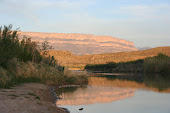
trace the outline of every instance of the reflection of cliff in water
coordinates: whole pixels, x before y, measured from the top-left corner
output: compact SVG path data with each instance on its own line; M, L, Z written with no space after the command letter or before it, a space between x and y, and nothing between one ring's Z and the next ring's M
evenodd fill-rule
M93 85L95 86L87 86L89 87L85 88L86 89L80 88L75 91L71 93L63 93L59 96L63 99L60 99L57 103L57 105L84 105L98 103L109 103L118 100L124 99L135 95L134 94L135 89L129 88L118 88L107 86L109 87L100 86L102 87L97 86Z
M135 88L122 88L114 87L112 86L113 82L106 79L107 78L95 77L90 77L89 80L89 86L86 87L88 88L64 88L58 89L57 94L63 99L61 99L56 103L59 105L84 105L98 103L108 103L119 100L126 99L126 98L134 96Z
M140 76L134 76L136 77L130 76L112 76L108 75L110 76L96 77L89 77L89 86L88 86L85 88L74 88L76 87L70 88L62 88L57 90L57 94L63 99L60 99L57 103L57 105L84 105L98 103L108 103L119 100L126 99L126 98L134 96L136 90L139 89L144 89L153 91L158 92L166 93L170 93L170 86L169 79L165 77L155 76L146 76L148 77Z

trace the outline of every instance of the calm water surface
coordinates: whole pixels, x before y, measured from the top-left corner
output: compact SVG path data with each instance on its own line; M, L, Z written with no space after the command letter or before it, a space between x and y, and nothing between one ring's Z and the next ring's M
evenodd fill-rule
M135 75L129 74L131 75L118 74L114 75L110 74L102 74L101 76L95 77L89 77L89 84L87 87L79 88L74 87L57 89L57 95L62 98L56 102L57 105L61 107L68 108L68 110L72 113L170 113L170 78L166 77L166 74L162 77L159 76L161 75ZM78 109L83 108L82 112Z

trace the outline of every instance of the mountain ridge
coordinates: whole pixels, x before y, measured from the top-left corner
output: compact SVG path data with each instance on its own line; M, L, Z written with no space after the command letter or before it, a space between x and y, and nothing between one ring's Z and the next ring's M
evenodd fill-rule
M49 44L53 46L55 49L56 50L66 50L76 55L96 54L105 53L121 52L130 51L137 51L138 49L134 47L134 43L130 41L125 40L116 38L111 36L96 36L92 34L88 34L70 33L52 33L34 32L19 32L20 35L19 36L20 38L24 36L29 37L31 37L33 41L37 41L41 43L46 39L44 38L48 38L48 40Z

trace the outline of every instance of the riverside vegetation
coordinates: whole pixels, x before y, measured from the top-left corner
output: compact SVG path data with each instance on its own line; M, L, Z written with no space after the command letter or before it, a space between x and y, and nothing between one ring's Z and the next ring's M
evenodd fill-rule
M95 71L113 72L141 72L158 73L170 73L170 58L169 56L165 54L160 53L156 56L152 57L148 57L144 59L139 59L134 61L124 62L114 63L116 62L110 62L106 64L89 64L85 66L85 69Z
M10 26L4 26L4 28L0 27L0 79L0 88L9 88L9 87L20 83L31 82L36 82L55 85L72 84L87 84L88 81L86 76L81 75L77 76L73 75L75 74L70 74L70 72L63 67L56 64L56 61L54 60L54 56L45 57L42 53L44 53L48 52L48 48L49 48L47 41L43 43L41 49L36 42L31 41L31 38L24 37L21 41L18 38L18 29L14 30L12 30L12 25L8 25Z

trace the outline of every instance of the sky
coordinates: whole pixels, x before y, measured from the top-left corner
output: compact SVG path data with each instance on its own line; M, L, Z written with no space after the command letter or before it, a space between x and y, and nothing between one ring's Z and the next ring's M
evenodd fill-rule
M134 42L135 47L149 47L170 46L170 0L0 0L0 26L12 24L14 29L18 28L22 31L42 32L65 33L78 33L100 35L111 36L127 40Z

